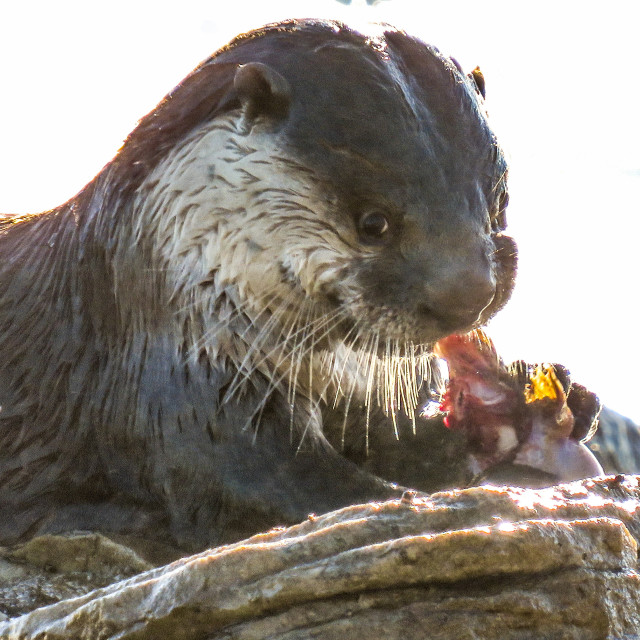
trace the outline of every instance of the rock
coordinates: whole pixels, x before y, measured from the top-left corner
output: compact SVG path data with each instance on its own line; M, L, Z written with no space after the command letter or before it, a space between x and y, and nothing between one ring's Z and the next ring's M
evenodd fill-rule
M15 560L22 561L34 566L65 573L82 572L102 573L108 575L114 571L131 574L139 573L152 567L130 549L114 542L101 534L77 534L68 536L54 535L42 535L14 548L8 555Z
M607 474L619 473L628 474L640 473L640 427L630 419L604 406L600 415L598 428L592 439L588 442L588 446L598 459Z
M100 534L85 533L66 535L43 535L10 549L0 549L0 610L11 615L17 615L65 599L85 594L97 588L150 569L152 565L126 546L117 543Z
M640 578L636 572L637 539L640 534L640 478L616 477L578 482L540 490L482 487L440 493L424 499L412 498L350 507L315 518L293 527L273 531L177 561L69 600L63 600L0 624L0 637L10 640L35 639L239 639L243 640L365 637L369 640L456 639L635 638L640 625ZM42 564L41 554L23 551L23 559ZM64 562L55 571L79 568Z

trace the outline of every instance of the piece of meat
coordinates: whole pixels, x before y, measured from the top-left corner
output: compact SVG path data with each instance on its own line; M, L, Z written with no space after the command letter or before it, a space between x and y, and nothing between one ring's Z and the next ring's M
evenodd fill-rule
M447 427L465 432L471 471L479 479L535 486L574 480L602 474L602 468L582 441L592 434L600 407L597 397L582 386L571 384L568 370L558 365L530 365L520 361L507 366L499 356L490 338L480 329L467 334L448 336L436 344L435 353L447 362L449 378L440 406Z

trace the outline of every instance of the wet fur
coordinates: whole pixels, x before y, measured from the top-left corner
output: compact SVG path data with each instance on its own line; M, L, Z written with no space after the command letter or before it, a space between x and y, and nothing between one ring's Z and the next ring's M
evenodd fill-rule
M394 480L430 490L447 484L458 472L449 450L455 443L439 425L415 419L429 373L429 345L444 334L482 324L508 300L515 271L515 244L502 234L506 165L485 119L475 86L435 50L401 33L388 30L383 39L369 41L341 25L311 22L285 23L239 38L199 67L138 125L114 160L76 197L55 211L5 222L1 229L0 318L0 506L4 512L0 538L10 542L36 533L84 528L159 538L190 549L225 541L351 503L400 495ZM363 242L357 223L367 208L384 211L392 227L386 244ZM256 61L269 67L238 83L238 65ZM493 292L477 293L487 283L473 280L482 271Z

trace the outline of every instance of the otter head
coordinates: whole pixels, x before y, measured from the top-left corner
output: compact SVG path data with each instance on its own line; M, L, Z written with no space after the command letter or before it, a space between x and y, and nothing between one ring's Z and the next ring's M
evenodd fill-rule
M372 332L383 342L389 339L426 345L449 333L467 331L487 321L508 299L515 279L515 243L503 236L506 199L506 162L487 123L476 85L438 51L401 33L389 31L373 44L331 41L315 48L306 68L301 61L291 82L294 94L313 94L313 101L305 101L303 116L292 112L286 132L292 155L311 168L318 178L317 211L334 232L330 248L340 247L341 260L328 271L320 269L307 279L297 276L307 292L313 289L317 298L345 308L363 333Z
M477 82L435 49L399 31L387 30L378 38L368 38L337 24L309 22L278 25L239 38L198 69L175 93L167 107L180 116L194 100L195 88L206 86L207 72L221 74L214 108L199 94L196 111L201 114L170 152L165 153L137 190L138 205L157 229L157 247L173 280L172 289L186 292L207 283L214 287L213 298L219 302L222 292L249 316L264 315L281 336L295 331L298 324L317 322L316 340L351 340L428 346L449 333L467 331L487 321L509 298L515 274L516 247L505 235L506 162L487 123Z

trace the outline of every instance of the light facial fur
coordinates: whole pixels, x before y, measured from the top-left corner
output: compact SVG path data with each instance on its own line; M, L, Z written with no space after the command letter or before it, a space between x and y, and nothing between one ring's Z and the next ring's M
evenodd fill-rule
M292 157L264 127L248 128L240 110L198 129L156 167L137 190L134 206L138 242L144 233L154 242L158 264L166 264L166 284L179 308L179 322L189 316L189 327L204 327L204 332L190 335L189 357L197 357L202 349L214 360L222 354L231 360L239 372L229 397L258 370L269 377L275 387L286 380L292 403L300 393L315 400L343 402L355 395L365 397L365 407L375 400L394 421L399 408L412 419L418 408L418 394L424 382L432 382L429 346L403 340L402 317L382 335L365 316L358 325L352 320L368 311L366 305L358 304L364 297L353 275L355 259L372 252L360 246L353 228L336 226L329 212L334 203L322 191L323 184L315 172ZM327 304L324 292L337 289L353 305L337 309Z

